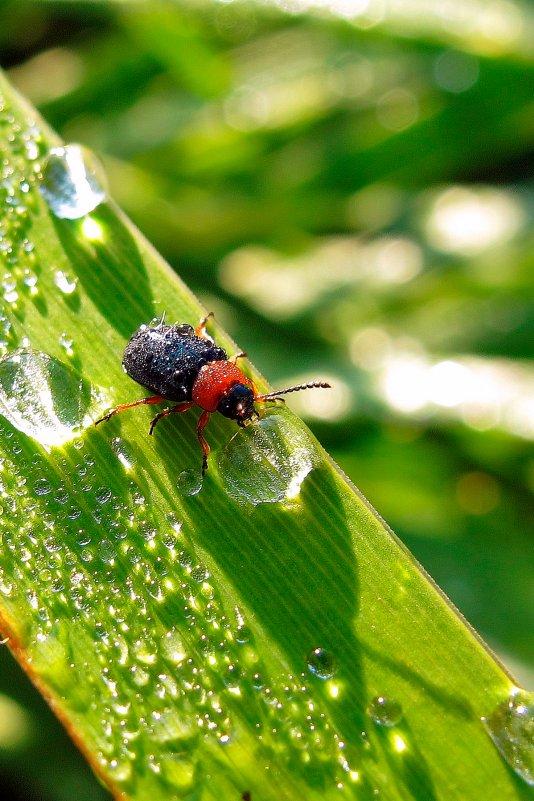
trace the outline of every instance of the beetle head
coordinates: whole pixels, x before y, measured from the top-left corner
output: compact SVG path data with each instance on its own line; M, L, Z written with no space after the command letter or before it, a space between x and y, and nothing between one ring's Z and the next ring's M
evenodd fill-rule
M236 420L240 426L246 421L250 419L256 414L254 407L254 392L250 387L243 383L237 383L232 386L218 404L217 409L223 416Z

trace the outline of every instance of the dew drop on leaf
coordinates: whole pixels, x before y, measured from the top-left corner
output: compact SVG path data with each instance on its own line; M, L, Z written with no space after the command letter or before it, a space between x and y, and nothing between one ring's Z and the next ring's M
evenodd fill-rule
M389 727L396 726L401 720L403 713L401 704L394 699L383 696L376 696L370 703L368 707L368 713L371 718L377 725Z
M271 413L233 436L221 454L218 466L226 492L237 502L254 504L286 502L295 499L299 494L303 482L319 460L313 442L303 425L281 413Z
M317 647L310 652L306 660L307 667L311 673L322 679L329 679L333 677L337 670L337 661L331 652L321 647Z
M43 164L42 171L42 178L39 189L52 212L57 217L63 219L78 219L90 213L106 199L106 192L103 186L103 171L95 156L86 148L74 144L51 149Z
M90 413L94 400L90 385L69 367L42 352L19 349L0 361L0 413L17 429L47 448L59 446L75 437L80 429L93 423Z
M251 632L248 626L244 625L239 625L235 632L235 639L237 643L242 644L246 644L251 640L252 636Z
M191 578L196 582L200 583L206 581L210 576L209 570L202 564L199 564L191 568Z
M181 472L178 477L177 482L177 487L181 494L189 496L197 495L201 490L203 482L201 474L189 469Z
M54 282L57 288L65 295L71 295L75 290L77 286L77 278L72 278L62 270L55 271Z
M115 454L125 470L131 470L135 465L136 459L129 445L124 440L119 437L114 437L111 442L112 447Z
M107 763L107 768L114 781L118 783L125 783L131 778L132 772L132 766L130 761L113 759Z
M534 694L515 688L508 698L501 702L490 716L481 719L488 733L501 755L520 778L528 784L534 786Z
M26 267L23 272L23 276L22 280L25 287L30 290L30 294L35 295L38 291L37 287L38 281L38 276Z
M74 355L73 344L73 339L64 332L60 334L58 340L59 344L64 350L67 356L71 357Z
M16 281L10 273L9 273L4 276L2 283L2 294L3 298L6 302L11 304L16 302L19 296L18 294Z
M102 505L106 504L110 500L112 496L112 492L108 487L102 486L97 489L95 493L95 497L97 502Z
M38 478L34 483L33 488L35 494L41 496L49 494L52 490L51 486L47 480L43 478Z

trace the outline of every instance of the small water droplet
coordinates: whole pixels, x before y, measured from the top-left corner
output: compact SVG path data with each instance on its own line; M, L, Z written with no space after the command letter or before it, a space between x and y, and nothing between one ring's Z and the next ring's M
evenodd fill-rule
M62 485L56 492L54 496L55 501L60 504L66 504L69 499L68 493Z
M81 509L75 505L73 504L67 508L66 514L69 519L74 520L78 519L81 515Z
M112 448L123 467L127 470L131 470L134 466L136 461L130 446L123 440L119 437L114 437L111 442Z
M368 714L377 725L385 726L389 727L396 726L402 718L403 712L401 704L395 700L384 696L376 696L370 703L368 707Z
M192 555L185 549L180 551L178 556L178 560L181 566L187 568L192 566L193 560Z
M58 341L60 345L65 351L68 356L74 356L73 343L73 339L64 332L60 336Z
M121 783L125 783L131 778L132 772L132 766L131 762L126 760L120 761L113 759L107 765L110 774L114 781Z
M47 495L52 492L52 488L49 482L45 478L40 478L35 481L33 486L35 494L41 496Z
M23 274L23 284L30 290L30 294L35 295L39 291L37 290L38 276L27 268L25 268Z
M4 300L8 303L15 303L18 299L18 294L16 281L13 276L8 272L4 277L2 281L2 291Z
M62 547L62 542L52 535L44 540L44 546L48 552L53 553L60 551Z
M257 690L262 690L264 687L264 680L261 674L259 673L254 673L252 677L252 681L253 687Z
M227 493L237 502L254 504L283 502L297 498L304 480L318 462L318 456L313 441L302 423L281 413L271 413L235 434L224 449L219 460L219 470Z
M111 490L107 487L101 487L96 490L95 495L96 500L99 504L103 505L109 501L112 495Z
M116 554L115 548L112 542L106 539L102 539L98 544L98 551L100 559L104 562L108 564L113 564L115 560Z
M165 636L162 641L162 651L164 656L174 664L180 664L187 658L187 653L183 642L179 634L171 629Z
M241 670L238 664L228 664L226 668L222 674L222 679L227 686L232 687L237 686L239 682L241 675Z
M64 271L59 270L55 272L54 281L56 286L63 294L67 295L71 295L75 290L77 286L77 279L69 277Z
M332 653L321 647L317 647L311 651L306 660L307 666L310 672L322 679L328 679L333 677L337 670L337 662Z
M529 785L534 785L534 694L515 687L509 698L500 703L489 717L482 719L484 726L501 755L519 777Z
M198 494L202 488L203 480L201 474L192 469L188 469L181 472L178 477L177 482L177 488L183 495L193 496Z
M252 635L250 630L248 626L243 624L243 625L238 626L235 632L235 639L237 643L241 644L245 644L251 641Z
M206 581L210 576L209 570L203 565L199 564L192 568L190 574L192 579L196 582L200 583Z
M42 180L39 188L41 193L54 215L62 219L78 219L90 213L106 199L106 192L103 187L103 169L92 152L80 145L65 145L67 146L53 148L45 159L42 170Z
M88 384L68 366L41 352L20 350L14 352L0 361L0 413L15 427L47 448L60 445L74 438L78 429L92 424L91 412L95 399Z
M147 639L134 642L134 652L137 660L147 665L150 665L155 663L157 656L157 649L154 643Z

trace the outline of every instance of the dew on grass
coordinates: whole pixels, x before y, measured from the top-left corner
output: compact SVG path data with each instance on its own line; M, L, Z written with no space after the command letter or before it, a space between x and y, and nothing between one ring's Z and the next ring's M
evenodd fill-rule
M80 145L72 144L51 149L42 166L42 178L39 188L42 195L55 216L62 219L78 219L90 213L106 199L106 192L103 186L102 168L92 152Z
M48 449L54 446L59 446L76 437L81 429L93 423L89 413L95 400L90 385L68 366L42 352L19 349L0 361L0 413L15 427Z
M519 777L529 785L534 785L534 694L515 687L508 699L503 700L488 717L481 718L483 723L494 744L501 755Z

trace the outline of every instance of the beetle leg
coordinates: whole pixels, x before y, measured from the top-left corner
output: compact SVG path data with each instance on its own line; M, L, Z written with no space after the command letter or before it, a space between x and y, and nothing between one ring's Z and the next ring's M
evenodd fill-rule
M117 406L101 418L95 421L95 426L105 421L108 421L112 416L125 410L131 408L141 405L157 404L163 402L164 398L159 395L155 395L127 404L122 404Z
M155 416L151 422L149 430L149 435L152 435L154 429L159 420L170 415L174 413L182 413L187 411L195 404L185 402L187 403L181 403L169 408L162 411Z
M195 329L195 336L207 339L212 340L206 332L206 325L208 320L214 316L214 312L209 312L206 316L201 319L198 325Z
M230 363L236 364L237 360L241 358L246 358L247 356L246 352L240 351L229 359Z
M203 456L202 461L202 476L204 476L208 467L207 457L210 452L210 447L202 433L208 422L211 414L207 411L204 411L199 418L197 425L197 435L202 451Z

